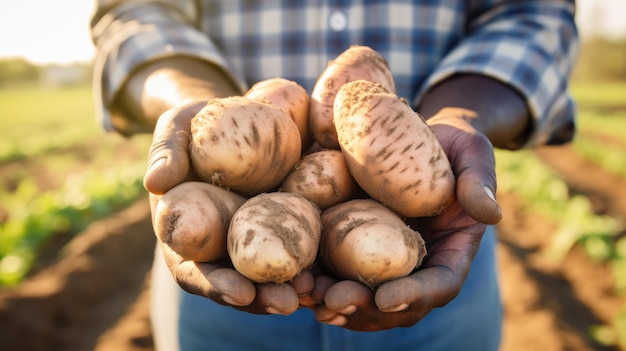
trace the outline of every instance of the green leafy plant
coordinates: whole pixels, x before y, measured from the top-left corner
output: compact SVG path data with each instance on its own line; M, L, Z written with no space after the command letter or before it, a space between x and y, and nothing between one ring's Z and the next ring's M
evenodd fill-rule
M145 164L142 160L131 163L123 164L102 170L90 169L69 176L61 188L40 193L38 186L32 179L26 178L21 181L15 192L6 195L7 205L9 205L9 219L0 225L0 285L13 285L19 283L29 271L36 257L38 251L51 237L60 233L78 233L93 221L108 215L128 205L144 193L142 178L145 171Z
M626 238L618 237L624 230L624 223L618 218L594 213L589 199L582 195L570 195L567 184L529 150L512 152L501 150L496 151L499 190L514 193L520 198L524 207L529 210L538 213L557 224L557 229L553 234L550 244L544 252L545 257L553 262L560 262L575 245L580 245L589 257L595 260L607 262L613 273L616 294L626 294ZM601 344L626 346L626 303L615 316L611 324L594 326L590 331L592 338Z
M547 258L559 261L577 243L587 243L588 255L600 259L608 259L610 249L600 250L599 242L611 242L610 239L615 237L623 227L623 223L619 220L610 216L594 214L588 197L580 195L570 195L567 184L548 167L544 164L530 151L516 151L514 155L509 151L497 150L497 157L499 186L500 190L513 192L521 198L524 206L530 210L540 213L553 222L558 224L558 228L552 239L552 243L546 251Z

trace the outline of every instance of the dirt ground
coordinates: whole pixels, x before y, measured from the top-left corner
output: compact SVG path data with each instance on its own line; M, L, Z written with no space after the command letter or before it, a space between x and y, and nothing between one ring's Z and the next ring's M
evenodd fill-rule
M141 200L122 212L95 223L61 249L61 257L54 254L62 242L50 247L49 254L44 256L37 270L27 281L16 288L0 290L0 349L7 351L30 351L65 350L69 351L102 350L131 351L154 350L148 316L149 274L154 245L147 201ZM613 294L611 272L604 265L590 261L581 251L574 249L560 265L548 262L541 253L555 227L538 214L523 212L514 195L503 193L497 195L505 213L499 228L499 268L505 311L504 338L501 351L556 350L614 350L593 343L588 336L589 327L601 323L607 323L624 301ZM597 211L626 217L626 183L579 158L567 147L538 150L538 155L563 175L573 191L584 193L592 199Z

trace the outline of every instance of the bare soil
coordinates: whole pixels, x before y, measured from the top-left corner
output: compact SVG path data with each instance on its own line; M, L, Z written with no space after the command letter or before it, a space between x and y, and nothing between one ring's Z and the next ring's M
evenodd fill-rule
M57 252L54 242L36 271L24 283L13 289L0 289L0 348L5 351L84 350L107 350L134 351L154 349L148 315L149 275L154 243L147 200L140 200L127 209L95 223ZM539 213L530 213L522 208L514 194L499 193L498 197L504 211L503 221L499 225L499 268L505 311L504 338L501 351L554 350L615 350L594 343L589 336L590 326L609 322L614 313L625 301L613 294L613 281L609 269L602 263L591 261L582 251L575 249L560 263L551 262L542 254L556 225L547 221ZM623 180L610 174L579 157L567 147L538 149L537 155L563 175L573 191L590 196L598 212L626 217L626 185Z

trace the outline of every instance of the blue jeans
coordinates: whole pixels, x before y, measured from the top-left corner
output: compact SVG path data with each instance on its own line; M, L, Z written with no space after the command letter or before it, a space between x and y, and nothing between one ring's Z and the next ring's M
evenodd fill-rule
M278 350L317 351L418 350L438 351L477 350L486 351L498 349L501 336L502 311L497 280L495 249L496 243L494 228L488 227L467 279L458 297L445 306L434 310L411 328L399 328L376 332L356 332L333 326L317 323L310 309L301 309L289 316L267 315L253 315L214 303L208 299L186 293L175 284L163 262L158 249L153 270L152 303L152 317L156 347L160 351L192 351L201 350L240 351Z

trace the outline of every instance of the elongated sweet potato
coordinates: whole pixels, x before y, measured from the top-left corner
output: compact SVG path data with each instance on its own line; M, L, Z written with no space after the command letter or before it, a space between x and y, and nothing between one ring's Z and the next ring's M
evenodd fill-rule
M333 122L333 106L336 94L343 84L357 80L366 80L379 83L390 91L395 92L395 83L387 62L381 55L370 47L354 45L350 47L330 62L315 84L311 95L309 119L312 133L315 140L324 147L338 149L337 134Z
M227 257L227 249L226 245L228 228L232 217L236 210L244 203L246 199L234 193L213 185L201 182L185 182L171 189L160 198L155 208L154 215L154 226L155 232L160 241L167 245L175 252L185 259L201 262L208 262L222 259Z
M321 232L320 211L315 205L300 195L282 192L260 194L247 200L237 211L233 217L229 229L227 242L228 252L235 268L241 274L258 283L281 283L289 281L303 270L310 267L315 261L318 249Z
M361 80L345 84L336 96L334 122L337 129L339 143L351 173L361 187L373 198L406 217L432 216L438 214L450 205L455 197L455 179L448 159L436 137L423 118L411 108L405 100L390 92L379 84Z
M211 100L191 121L191 133L190 154L194 169L202 180L240 193L246 196L252 196L272 189L278 186L301 157L301 138L295 122L283 111L272 104L242 97L228 97Z
M356 199L338 204L323 211L321 217L323 228L319 254L323 262L339 277L359 281L374 289L384 282L407 275L420 265L426 254L425 244L420 234L408 227L398 215L381 204L371 199Z

